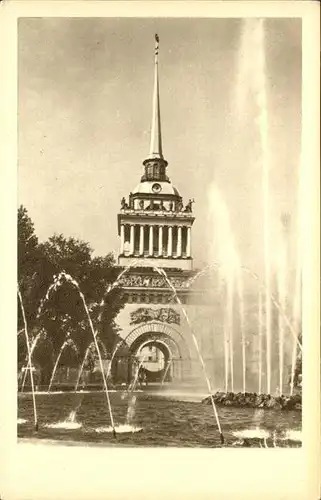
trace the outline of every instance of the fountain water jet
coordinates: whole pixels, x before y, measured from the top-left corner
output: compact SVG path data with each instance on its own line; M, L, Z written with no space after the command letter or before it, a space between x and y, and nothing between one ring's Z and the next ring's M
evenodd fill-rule
M154 267L154 270L159 274L163 276L169 286L173 291L175 295L177 302L180 306L191 331L193 341L197 351L199 358L204 374L205 379L208 387L210 397L213 410L220 436L221 444L224 444L224 436L222 432L218 415L215 403L213 397L213 393L209 379L207 375L206 369L203 358L200 351L196 337L194 333L187 314L185 309L177 294L176 290L168 278L167 274L164 270L160 268Z
M114 282L108 286L100 303L100 312L98 316L98 321L101 321L102 318L103 308L105 304L105 297L119 284L121 277L125 274L133 267L135 267L136 263L140 262L138 261L140 260L136 259L129 265L124 269L122 270Z
M85 363L87 360L87 358L91 349L91 345L89 346L88 346L85 352L85 354L80 368L78 373L77 380L75 386L75 393L78 389L78 385L79 387L80 380L84 367Z
M167 363L166 368L163 375L161 382L161 386L162 388L165 381L167 374L172 363L172 357Z
M291 333L296 344L302 352L302 345L297 335L293 326L289 320L288 316L286 314L273 294L271 292L270 297L270 299L272 303L283 317ZM255 273L245 266L241 266L242 269L254 279L257 281L261 290L266 292L266 287L265 283L261 283L259 276Z
M243 393L247 392L246 391L246 344L245 327L244 304L244 298L243 281L238 268L237 273L237 286L239 306L240 322L241 333L242 355L242 381Z
M138 380L141 368L146 358L145 355L140 362L139 362L133 383L129 386L127 393L128 395L129 393L129 399L127 412L126 421L126 425L131 426L135 415L135 408L137 397L133 394L135 390Z
M66 347L70 347L75 350L75 351L78 355L78 350L74 342L70 337L70 334L67 334L66 339L62 345L60 349L54 366L49 384L48 389L48 393L49 393L51 388L58 365L62 354Z
M88 321L95 345L96 350L99 360L100 367L102 375L105 392L109 413L110 418L114 436L116 436L115 426L111 406L105 374L102 360L99 347L97 340L97 332L95 332L91 318L85 298L76 280L73 279L70 275L63 271L58 275L57 281L60 285L61 278L64 278L66 281L74 286L78 292L83 304L84 308Z
M229 256L227 260L230 264L229 266L216 262L209 264L196 274L188 281L187 288L189 288L197 279L213 269L219 269L221 275L220 282L220 290L222 290L221 284L223 281L223 276L227 274L231 266L236 270L232 273L231 271L227 283L231 282L231 277L236 275L239 301L242 301L243 291L243 283L239 274L240 271L243 271L258 283L258 348L259 352L258 361L258 392L262 394L262 378L263 372L262 368L263 348L263 316L264 318L263 298L267 292L265 283L261 281L258 275L252 271L247 267L239 264L236 253L229 252ZM270 291L270 302L282 317L298 347L302 350L302 347L294 328L289 319L284 309ZM225 392L228 392L228 383L230 368L230 354L231 350L229 344L229 329L226 327L228 315L226 316L224 331L224 348L225 370ZM244 380L246 382L245 374L246 366L246 354L245 349L247 344L245 336L245 328L241 326L241 332L244 331L242 338L242 355L243 377L243 393L244 391ZM240 316L242 325L242 316L244 321L244 303L240 303ZM226 303L229 303L227 298ZM295 356L292 357L295 361Z
M45 333L44 330L41 330L36 336L33 340L30 351L30 359L32 359L32 355L37 343L41 336L42 335ZM23 380L21 387L21 393L22 391L23 393L28 371L28 369L30 369L29 357L28 357Z
M262 306L263 308L262 299L262 293L261 288L259 288L258 295L259 295L258 312L258 344L259 342L258 351L259 349L258 357L259 355L258 364L258 393L262 395L262 351L263 329L263 315Z
M298 338L301 327L301 312L302 303L301 305L302 295L302 272L303 244L302 238L305 223L303 211L304 196L303 185L303 171L302 160L300 157L299 166L299 174L298 197L297 222L297 230L298 238L296 260L296 271L294 289L293 315L295 326L296 335ZM294 386L294 380L297 357L297 344L294 340L293 344L291 364L290 394L293 394ZM301 350L301 356L302 354L302 348Z
M271 306L271 272L270 249L270 198L269 187L270 165L268 155L268 126L267 103L266 81L265 42L264 20L258 19L254 27L253 38L253 65L251 73L254 79L254 90L258 111L258 125L260 137L261 153L260 162L262 166L263 215L264 245L264 258L265 288L265 315L266 323L265 327L266 335L266 363L267 385L267 393L271 393L271 341L272 329Z
M230 368L230 377L231 391L234 392L234 344L233 339L234 327L233 323L234 295L234 275L230 275L228 280L227 287L227 317L228 339L229 352Z
M295 322L297 337L298 337L300 319L301 302L300 304L301 292L301 270L299 266L296 273L295 292L294 303L293 307L294 311L293 314ZM297 348L298 342L293 341L293 346L291 364L291 368L290 391L291 396L294 390L294 382L295 372L297 357Z
M283 229L281 237L281 243L279 253L279 258L277 276L278 298L280 304L283 310L286 311L287 305L287 263L288 259L287 250L287 238L286 229L287 231L288 218L285 213L281 218ZM283 384L284 362L284 347L285 325L284 318L279 314L279 383L279 390L280 394L283 394Z
M20 303L23 319L27 350L28 354L28 360L30 367L30 375L31 383L32 395L33 403L34 423L35 429L38 430L38 426L37 411L36 407L35 394L34 381L32 368L31 353L30 345L29 340L26 317L20 290L18 285L18 291L17 289L18 296Z
M136 387L138 380L141 368L146 359L146 357L144 356L141 361L140 361L133 381L128 388L128 393L133 393Z

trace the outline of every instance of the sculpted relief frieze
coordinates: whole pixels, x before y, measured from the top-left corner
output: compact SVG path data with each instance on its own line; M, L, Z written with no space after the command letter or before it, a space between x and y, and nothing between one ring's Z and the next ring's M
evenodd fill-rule
M150 321L156 320L162 322L170 324L175 324L180 325L180 315L174 309L168 308L150 309L152 308L139 308L130 314L130 325L134 325L142 323L146 323Z
M163 277L159 276L149 276L133 275L128 276L123 276L119 281L120 285L124 287L133 287L168 288L168 285ZM170 278L170 282L176 289L183 288L187 288L189 285L189 281L185 278Z

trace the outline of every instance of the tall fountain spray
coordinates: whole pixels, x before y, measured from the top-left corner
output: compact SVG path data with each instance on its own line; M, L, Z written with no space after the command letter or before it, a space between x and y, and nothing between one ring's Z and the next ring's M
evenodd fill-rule
M228 341L229 352L230 370L230 383L231 391L234 392L234 337L233 339L234 333L234 277L233 273L229 273L227 277L227 319Z
M295 331L298 339L301 323L301 302L302 284L301 269L299 266L296 271L295 288L293 310L294 321L295 327ZM297 359L297 352L298 342L294 337L293 342L291 365L290 391L291 396L294 390L294 383L295 371Z
M259 137L259 157L257 161L262 171L263 228L264 268L265 292L264 291L265 303L265 329L266 351L266 387L267 393L271 393L271 331L272 327L271 308L271 270L270 247L270 186L269 174L270 167L268 145L268 123L266 77L265 46L265 21L262 19L246 19L243 24L242 28L239 53L238 57L239 67L238 72L237 97L236 95L238 112L241 117L247 114L246 100L251 99L257 110L256 115L256 120Z
M270 297L271 291L271 273L270 250L270 223L269 176L268 141L268 125L267 106L266 83L265 49L264 44L264 20L260 19L256 29L256 41L255 45L258 51L257 58L257 65L255 69L257 76L257 103L259 111L259 127L261 143L262 179L263 201L263 218L264 236L265 286L266 286L265 299L266 329L266 363L267 393L271 394L271 301Z
M224 389L227 394L228 389L229 379L229 367L230 369L229 360L229 334L228 329L227 312L227 308L225 305L223 316L223 340L224 362ZM223 274L219 280L219 292L222 297L223 303L227 304L227 295L226 284L223 280ZM221 275L221 268L218 273Z
M282 228L279 252L279 259L277 273L278 300L283 310L287 313L288 280L288 261L289 257L287 249L288 241L289 214L282 214L281 218ZM286 332L284 319L282 315L279 315L278 327L279 331L278 339L279 347L279 390L280 394L283 394L284 364L284 354L285 334Z
M242 389L244 394L246 391L246 373L247 365L246 352L247 342L246 340L245 321L244 300L243 277L240 271L240 269L238 266L237 273L237 287L239 306L239 314L241 334L242 354Z
M297 236L297 250L296 255L295 278L294 289L293 310L292 312L295 332L297 337L293 339L291 366L290 391L291 395L293 394L294 386L294 380L297 357L297 348L299 344L298 341L301 329L302 317L302 268L303 260L302 247L303 245L302 238L304 226L303 207L303 181L302 162L300 159L299 166L299 178L298 193L297 216L297 228L296 232Z
M228 391L228 382L230 379L230 386L232 391L234 391L234 371L235 327L234 323L235 305L235 298L236 292L239 306L240 325L242 352L243 389L245 392L245 385L246 361L245 352L246 346L244 318L244 303L243 284L239 259L235 246L228 208L217 186L213 183L209 186L208 195L209 216L211 220L211 224L216 230L218 237L213 240L210 250L210 257L212 260L214 255L220 264L215 263L214 266L219 268L220 285L219 290L224 292L225 298L224 323L223 327L224 335L224 360L225 382L225 391Z

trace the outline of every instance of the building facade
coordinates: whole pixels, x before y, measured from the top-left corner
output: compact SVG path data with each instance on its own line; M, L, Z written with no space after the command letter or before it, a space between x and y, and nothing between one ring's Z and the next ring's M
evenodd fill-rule
M183 308L188 308L191 294L189 287L196 273L193 269L192 242L192 229L194 221L192 198L185 203L179 192L172 184L167 171L168 164L163 154L160 107L159 82L159 40L156 34L155 39L154 83L150 151L143 163L143 173L138 184L127 198L123 197L118 215L118 230L120 245L118 264L122 273L119 281L124 291L126 304L116 320L121 330L120 333L129 352L130 361L124 360L126 377L130 380L133 372L131 363L140 363L144 368L148 379L155 382L188 379L191 374L191 338Z

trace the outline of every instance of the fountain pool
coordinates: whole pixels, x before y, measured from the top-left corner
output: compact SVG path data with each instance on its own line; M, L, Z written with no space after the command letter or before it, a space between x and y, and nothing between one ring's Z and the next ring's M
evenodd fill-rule
M30 438L40 440L52 440L87 444L94 443L98 444L126 446L187 447L220 447L221 443L211 406L201 405L202 395L164 391L155 392L145 390L135 392L136 401L135 412L128 427L124 427L127 423L128 399L132 394L124 396L124 391L110 391L110 398L112 406L117 437L110 431L111 425L104 391L63 393L36 393L39 427L37 432L34 428L32 395L28 393L19 393L18 398L18 438ZM250 429L253 446L260 447L263 433L268 445L272 447L273 435L278 447L300 447L301 412L291 411L258 410L249 408L235 408L219 407L220 419L225 439L225 447L243 445L236 439Z

